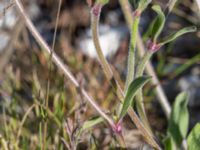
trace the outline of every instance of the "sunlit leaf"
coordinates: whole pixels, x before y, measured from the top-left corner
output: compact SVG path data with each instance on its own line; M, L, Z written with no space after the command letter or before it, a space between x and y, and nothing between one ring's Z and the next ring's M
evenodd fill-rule
M200 148L200 123L197 123L190 133L187 139L188 146L188 150L199 150Z
M189 26L191 27L186 27L180 30L175 33L174 33L163 39L160 43L162 45L166 44L174 40L180 36L187 33L194 32L198 29L194 26Z
M132 80L132 82L129 86L127 92L125 96L125 98L123 102L122 108L120 114L120 118L123 118L127 112L128 108L131 104L135 95L136 95L137 91L145 85L145 83L151 79L151 77L147 76L146 77L144 76L136 78L133 82Z

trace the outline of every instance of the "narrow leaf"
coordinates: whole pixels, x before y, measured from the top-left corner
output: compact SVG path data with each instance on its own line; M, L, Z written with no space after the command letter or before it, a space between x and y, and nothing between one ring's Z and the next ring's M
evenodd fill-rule
M186 136L188 131L189 117L188 108L187 110L188 98L188 94L184 92L182 92L182 93L178 95L173 105L172 112L170 118L169 126L168 129L168 133L172 138L174 142L175 142L177 147L179 147L181 145L182 141Z
M200 123L197 123L190 133L187 139L188 146L188 150L199 150L200 148Z
M191 27L186 27L180 30L175 33L174 33L163 39L160 43L162 45L166 44L174 40L180 36L187 33L194 32L198 29L194 26L189 26Z
M146 76L141 76L143 77L139 77L137 78L133 81L132 82L129 86L127 92L125 96L125 98L123 102L122 108L120 114L120 118L123 118L127 112L128 109L132 102L134 97L139 89L143 87L147 81L148 81L152 78L148 76L144 77Z
M161 9L159 5L155 5L151 8L159 15L155 18L154 24L152 30L152 34L153 42L157 43L156 42L158 37L161 33L164 27L165 21L165 16Z

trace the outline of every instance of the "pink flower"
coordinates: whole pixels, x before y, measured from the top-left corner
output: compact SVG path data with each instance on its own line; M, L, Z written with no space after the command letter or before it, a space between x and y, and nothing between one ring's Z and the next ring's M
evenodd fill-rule
M120 120L117 124L116 123L114 127L112 127L112 128L115 133L120 134L121 134L122 130L122 124Z

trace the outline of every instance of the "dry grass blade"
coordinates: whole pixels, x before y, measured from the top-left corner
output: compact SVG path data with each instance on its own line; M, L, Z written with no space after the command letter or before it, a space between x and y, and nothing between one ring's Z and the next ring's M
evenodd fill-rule
M22 128L28 116L31 112L34 107L35 109L35 104L33 104L26 112L24 116L23 117L22 122L21 120L20 126L18 130L17 137L17 144L18 146L20 136L21 134Z

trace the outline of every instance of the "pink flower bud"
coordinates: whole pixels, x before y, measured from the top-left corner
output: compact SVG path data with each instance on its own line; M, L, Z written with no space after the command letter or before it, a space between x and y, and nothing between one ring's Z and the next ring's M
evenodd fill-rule
M115 133L120 134L121 134L122 130L122 125L120 120L117 124L116 123L114 127L112 127L112 128Z

